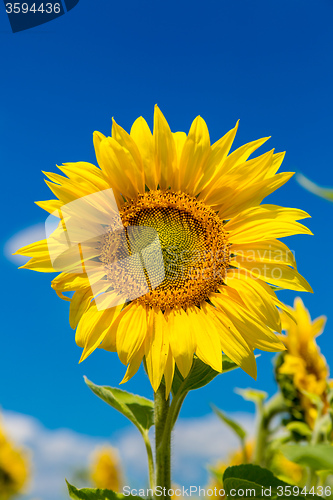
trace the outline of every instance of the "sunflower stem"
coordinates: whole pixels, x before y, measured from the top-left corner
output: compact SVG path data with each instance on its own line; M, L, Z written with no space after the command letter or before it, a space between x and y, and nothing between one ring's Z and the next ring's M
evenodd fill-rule
M170 398L166 398L164 381L162 382L159 388L154 395L155 407L155 421L156 463L156 486L162 488L162 495L166 500L170 499L169 491L171 487L171 426L166 426L168 418L167 420L170 407Z
M267 466L266 461L267 452L270 434L270 424L272 419L278 414L283 413L287 410L282 396L280 393L276 393L265 405L260 400L257 404L257 416L258 420L257 424L256 443L253 463L263 467Z

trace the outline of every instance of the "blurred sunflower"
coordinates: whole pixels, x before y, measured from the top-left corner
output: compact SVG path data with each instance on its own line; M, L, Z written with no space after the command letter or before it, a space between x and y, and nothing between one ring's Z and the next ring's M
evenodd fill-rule
M13 446L11 442L8 439L0 423L0 500L8 500L17 495L22 493L28 479L28 463L27 458L21 450Z
M226 496L222 494L223 492L223 483L220 479L223 475L225 471L228 467L239 465L246 463L251 463L253 455L254 449L254 444L252 441L248 441L243 449L239 449L230 453L226 461L218 461L211 469L213 473L213 476L210 481L205 490L213 489L215 495L211 495L215 498L226 498Z
M297 420L304 420L312 429L318 413L317 407L310 395L319 396L324 404L324 410L328 405L327 399L329 370L325 357L321 353L315 339L324 329L326 318L322 316L312 321L309 312L305 307L301 299L297 297L294 302L294 309L290 308L290 313L295 317L296 324L285 312L281 312L282 327L286 334L282 339L288 350L281 355L281 359L278 362L277 379L293 417Z
M122 485L120 462L117 450L110 446L104 446L104 447L97 448L93 454L90 469L90 476L95 488L111 489L112 491L119 492Z
M124 232L114 231L114 209L103 199L96 210L82 214L79 235L87 231L95 237L80 244L80 256L84 255L84 270L92 269L92 276L77 272L77 261L71 268L67 261L58 277L53 280L52 286L61 297L71 301L70 324L76 331L76 343L83 348L82 361L98 347L118 353L120 359L127 367L123 383L135 374L144 358L152 387L156 391L164 374L167 394L170 390L176 363L184 378L190 371L194 354L217 371L222 371L222 351L250 375L256 378L255 348L270 351L284 350L284 346L273 332L282 330L277 306L287 310L278 300L270 285L300 291L311 291L311 287L297 271L293 253L277 238L295 234L312 234L306 227L296 221L309 216L301 210L271 205L260 205L263 199L290 179L293 173L277 173L285 154L273 150L249 160L250 156L267 138L248 143L229 154L238 125L211 146L207 125L201 117L194 119L188 134L181 132L172 133L162 113L156 105L153 134L142 116L135 121L129 134L113 121L112 138L95 131L94 142L99 168L84 162L66 164L58 168L68 177L50 173L46 174L52 182L45 181L58 199L36 203L50 213L59 213L59 228L65 224L61 214L73 201L112 189ZM20 249L17 253L32 257L23 267L43 272L55 271L50 257L48 240L43 240ZM130 271L118 263L127 253L138 256ZM144 250L151 243L149 259L158 261L152 273L147 269ZM143 227L158 235L158 241L141 236ZM96 294L104 300L103 307L97 305ZM70 299L62 294L69 291L75 293ZM141 292L141 279L146 283L146 290ZM92 283L98 283L98 291L92 291Z

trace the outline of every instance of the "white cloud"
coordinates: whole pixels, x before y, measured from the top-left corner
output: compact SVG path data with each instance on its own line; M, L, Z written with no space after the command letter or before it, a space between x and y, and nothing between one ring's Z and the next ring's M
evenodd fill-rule
M33 465L33 480L30 485L29 492L23 499L28 500L68 500L64 479L73 480L76 471L86 467L92 452L96 447L109 442L119 450L127 481L132 487L147 487L147 467L145 455L145 449L139 432L134 428L129 427L111 436L110 440L83 435L68 429L48 430L35 418L17 413L6 411L4 415L5 426L8 433L15 442L31 450ZM180 419L173 434L173 457L172 461L174 482L178 484L187 486L191 484L204 486L208 478L206 466L219 459L223 458L232 450L239 446L237 439L230 430L213 415L209 415L201 418ZM253 426L253 415L243 413L232 415L252 434Z
M8 260L13 262L18 265L23 265L29 258L22 256L17 256L11 255L15 252L20 248L24 246L34 242L45 238L45 223L39 223L26 228L13 235L4 245L4 254Z

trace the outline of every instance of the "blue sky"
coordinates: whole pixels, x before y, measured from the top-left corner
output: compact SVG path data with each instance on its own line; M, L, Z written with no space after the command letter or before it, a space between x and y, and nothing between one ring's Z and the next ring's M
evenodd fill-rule
M32 202L51 198L40 170L55 171L55 164L74 161L95 161L92 139L94 129L109 134L112 115L127 131L138 116L143 115L152 125L153 107L157 102L173 130L187 130L198 113L206 120L214 142L241 119L235 147L268 134L273 137L262 150L288 151L282 171L299 170L316 182L333 186L331 149L332 123L332 32L333 6L330 1L282 0L278 2L258 0L183 2L130 1L122 2L80 0L79 4L68 14L40 27L12 35L4 7L0 8L1 74L2 110L0 124L3 211L1 239L3 245L19 231L44 221L44 212ZM18 269L2 254L2 327L0 357L0 403L4 409L36 416L48 429L66 427L85 434L105 436L127 424L125 420L94 397L83 383L83 375L100 384L117 385L124 375L124 369L116 355L99 351L78 366L80 352L68 323L68 304L60 300L50 287L51 276ZM333 272L332 251L332 227L333 205L308 193L292 180L269 199L273 203L301 208L311 213L310 226L316 236L296 236L285 241L295 251L299 269L312 285L315 293L301 296L314 317L331 313L330 278ZM182 410L182 417L199 417L210 412L209 401L229 411L252 411L251 405L233 393L234 388L252 386L272 393L274 389L270 355L264 352L258 361L258 379L256 383L240 370L220 377L199 392L190 394ZM125 389L151 397L151 389L144 373L140 372ZM331 319L319 342L328 360L332 362ZM292 304L295 292L281 292L280 299Z

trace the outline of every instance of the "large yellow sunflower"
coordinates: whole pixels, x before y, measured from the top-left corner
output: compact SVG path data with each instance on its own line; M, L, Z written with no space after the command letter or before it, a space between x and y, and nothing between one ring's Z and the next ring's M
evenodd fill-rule
M293 173L277 173L285 154L273 150L249 160L250 155L265 142L267 138L248 143L229 154L237 129L237 125L212 146L205 121L199 115L193 122L188 134L181 132L172 133L164 116L155 106L153 134L142 116L135 121L129 134L113 121L111 138L95 131L94 144L99 167L84 162L64 164L58 168L67 176L49 173L47 184L58 199L38 202L39 206L62 219L51 237L22 248L16 253L32 257L23 267L43 272L64 271L52 281L52 286L61 297L70 300L70 325L76 330L76 343L83 348L82 361L98 347L115 352L127 367L124 382L135 374L144 358L152 387L156 391L164 374L167 394L170 390L176 364L183 377L189 373L194 354L217 371L222 371L222 351L252 376L256 376L255 348L270 351L283 350L284 346L274 333L282 331L277 307L284 309L270 285L300 291L311 291L309 284L297 271L293 253L277 238L299 233L312 234L307 228L296 221L309 216L304 211L261 203L264 198L288 181ZM68 240L67 230L80 251L75 258L69 249L66 259L52 257L52 236L62 228ZM63 292L75 292L70 299Z

